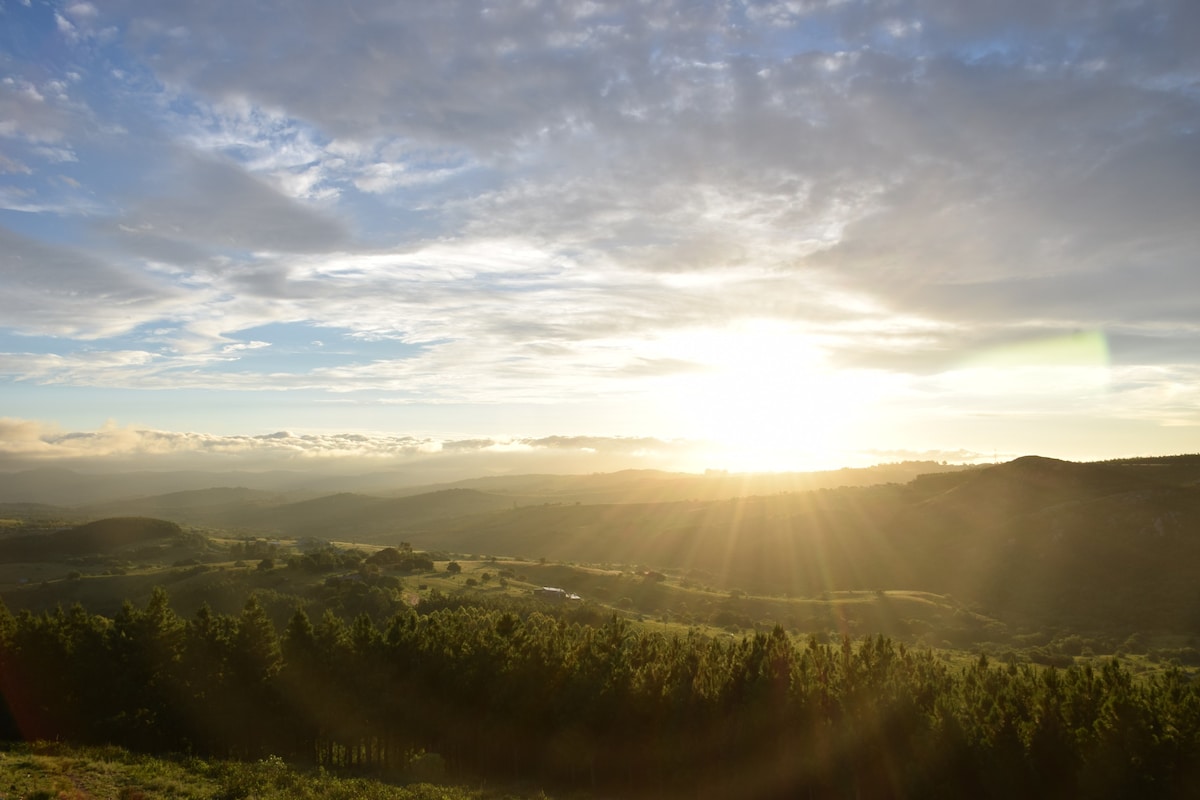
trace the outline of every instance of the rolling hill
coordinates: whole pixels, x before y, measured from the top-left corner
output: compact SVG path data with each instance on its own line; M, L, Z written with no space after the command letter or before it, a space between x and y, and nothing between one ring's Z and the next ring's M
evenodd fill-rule
M983 614L1017 626L1139 630L1151 625L1186 635L1200 630L1200 456L1079 463L1032 456L985 468L928 474L899 483L704 499L610 503L546 501L547 493L590 487L596 496L636 497L638 480L647 481L642 493L660 498L671 480L660 473L482 479L477 485L506 490L490 492L464 486L399 497L338 493L294 502L287 496L234 488L178 493L96 507L97 512L153 515L182 524L204 524L244 535L323 539L392 546L406 540L418 549L583 564L611 564L666 571L720 589L808 598L839 592L917 591L952 597Z
M404 538L409 530L432 521L509 508L514 502L512 498L466 489L448 489L406 497L390 499L361 495L341 494L267 508L236 516L238 527L296 537L311 537L383 544L394 544Z
M66 557L111 552L122 548L176 539L184 534L183 530L175 523L157 519L136 517L104 519L57 531L10 537L0 540L0 562L23 562L60 559Z
M727 586L805 596L848 590L918 590L952 595L994 616L1021 624L1101 625L1135 629L1149 621L1179 631L1200 629L1200 487L1191 481L1192 468L1169 471L1138 464L1084 464L1030 457L950 479L934 491L928 485L851 488L708 503L670 503L598 506L538 506L473 517L441 520L410 536L416 545L472 553L515 554L584 563L629 563L693 573Z
M81 509L93 517L116 516L149 516L169 519L182 524L207 525L222 527L238 525L240 519L259 509L274 507L297 501L292 496L240 487L216 487L206 489L188 490L128 500L119 500L85 506Z
M661 502L692 499L709 500L792 491L910 481L919 475L977 469L973 467L925 461L911 461L870 467L816 472L744 474L715 471L699 474L640 470L574 475L527 474L484 477L440 484L421 483L415 475L386 471L355 475L280 471L252 472L244 471L222 472L188 471L82 473L57 467L0 473L0 503L38 503L66 507L102 507L115 502L159 501L161 496L232 486L273 495L291 495L281 503L343 492L384 497L405 497L451 489L467 489L545 502L621 503L628 502ZM173 499L191 507L203 505L184 498Z

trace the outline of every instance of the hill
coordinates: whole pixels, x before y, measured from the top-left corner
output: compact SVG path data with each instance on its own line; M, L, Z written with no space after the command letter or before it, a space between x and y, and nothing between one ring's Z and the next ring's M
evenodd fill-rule
M222 517L228 526L298 538L309 537L395 545L407 531L435 520L457 517L511 507L514 499L467 489L448 489L413 496L392 499L345 493L280 505L226 510Z
M0 503L0 520L10 523L7 527L14 533L18 527L40 526L61 523L57 528L69 523L83 523L95 517L87 512L45 504L21 502L23 503Z
M732 499L815 491L816 486L873 484L888 478L910 479L924 468L941 470L943 474L955 474L965 469L926 462L909 462L860 470L752 475L719 474L689 475L643 470L591 475L532 475L491 477L432 487L410 487L395 497L344 492L297 500L294 495L226 487L187 491L83 506L77 510L92 516L153 516L185 524L220 528L253 534L347 540L390 545L430 528L444 531L448 520L529 507L586 507L631 506L627 510L602 512L600 521L566 522L567 526L594 529L608 518L640 520L647 516L673 518L683 503L713 503ZM504 545L507 552L546 548L537 542L522 547L519 540ZM596 511L568 512L550 513L589 517ZM519 524L523 512L496 525ZM598 541L601 550L614 542Z
M161 471L82 473L55 467L0 474L0 503L37 503L68 507L91 506L101 508L116 501L159 501L159 496L230 487L277 495L292 495L284 502L338 493L364 494L385 497L403 497L452 489L467 489L542 502L646 502L697 499L709 500L778 492L908 481L920 474L960 471L971 467L916 461L861 468L818 472L743 474L716 471L701 474L638 470L582 475L517 475L493 476L439 484L423 484L415 476L387 470L359 475L283 471L249 472ZM184 498L184 505L196 509L200 504Z
M220 527L236 527L245 516L258 510L298 502L295 496L240 487L214 487L206 489L187 490L142 498L112 501L84 506L79 510L94 517L117 516L147 516L169 519L182 524L205 525Z
M549 504L517 508L498 513L443 520L410 533L411 540L419 546L459 552L526 556L584 563L634 564L713 576L724 586L748 586L806 596L835 588L875 588L893 571L877 558L858 558L857 545L881 538L886 521L903 510L906 493L902 486L884 486L734 499L725 501L595 505Z
M448 484L420 486L397 490L397 494L414 494L449 488L469 488L489 493L529 498L531 502L611 504L725 500L733 498L851 486L866 486L890 483L906 483L921 475L949 474L980 469L975 466L941 464L933 461L907 461L869 467L809 472L739 473L711 470L702 474L672 473L655 470L632 470L584 475L529 475L493 476L463 480Z
M246 489L218 488L192 491L85 507L78 511L91 515L155 516L180 523L225 529L246 534L346 540L369 543L394 544L404 538L407 532L434 521L511 508L516 504L533 502L530 498L499 495L464 488L446 489L396 498L347 493L332 494L296 501L289 496Z
M54 560L66 557L110 552L134 545L142 545L183 537L183 530L176 523L150 518L110 518L83 524L69 529L37 534L10 537L0 540L0 562L13 562Z
M694 575L725 587L803 596L839 591L912 590L949 594L997 618L1032 627L1052 625L1133 630L1151 625L1182 632L1200 627L1200 487L1190 482L1191 468L1157 469L1157 464L1077 463L1030 457L981 470L901 485L849 488L708 503L692 502L609 505L545 505L435 522L409 535L415 545L461 552L526 556L581 563L627 563Z
M990 467L922 475L908 482L723 498L613 503L542 501L547 492L591 487L599 496L635 497L639 479L647 496L660 496L673 479L661 473L626 472L602 476L535 476L479 480L479 486L531 492L527 496L459 487L400 497L340 493L294 502L288 497L235 488L167 495L102 508L156 510L171 521L210 525L238 536L330 540L392 546L404 541L428 551L659 571L721 591L813 599L844 592L920 592L945 597L1002 623L1025 629L1063 628L1130 632L1152 628L1190 637L1200 628L1200 456L1085 463L1030 456ZM58 533L35 541L9 526L7 558L80 552Z
M32 502L71 507L105 504L120 500L134 500L167 494L232 486L276 494L303 494L307 497L345 491L385 494L401 483L402 478L391 472L356 475L329 474L316 471L299 472L276 470L259 472L247 471L212 472L191 470L169 471L111 471L83 473L57 467L0 473L0 502Z

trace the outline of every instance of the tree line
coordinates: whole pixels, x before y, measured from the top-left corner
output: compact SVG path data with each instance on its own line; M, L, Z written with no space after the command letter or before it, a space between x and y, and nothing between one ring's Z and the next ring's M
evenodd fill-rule
M217 615L204 608L187 620L172 612L166 592L157 589L142 609L127 603L111 620L78 607L37 615L0 609L0 737L120 744L135 750L253 759L273 755L326 768L401 769L418 753L438 753L451 771L501 780L534 780L555 786L667 797L1186 797L1200 789L1200 691L1187 673L1176 669L1137 682L1117 660L1065 669L989 664L983 655L971 668L953 668L935 654L876 637L831 644L795 641L781 628L738 639L654 634L615 616L601 625L583 625L539 612L467 607L402 611L380 626L364 615L347 622L330 612L314 623L301 608L279 634L254 597L239 615Z

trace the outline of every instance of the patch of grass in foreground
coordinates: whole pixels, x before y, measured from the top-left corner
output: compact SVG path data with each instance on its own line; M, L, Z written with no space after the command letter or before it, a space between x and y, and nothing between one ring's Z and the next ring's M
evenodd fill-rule
M77 748L54 743L0 745L0 797L4 800L161 800L523 800L527 798L547 798L540 790L526 794L425 783L397 785L364 778L342 777L323 770L310 771L295 769L277 757L247 763L203 760L189 757L161 758L137 755L116 747Z

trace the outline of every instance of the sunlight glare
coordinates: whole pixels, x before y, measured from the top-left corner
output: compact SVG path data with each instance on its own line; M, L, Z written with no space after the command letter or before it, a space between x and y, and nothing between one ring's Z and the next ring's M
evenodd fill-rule
M685 428L685 435L714 443L708 466L736 471L775 471L840 467L843 452L849 450L846 434L873 394L863 374L840 373L829 368L820 348L808 334L781 323L758 321L730 330L693 331L673 342L673 356L703 365L703 370L673 379L666 398L677 424Z

